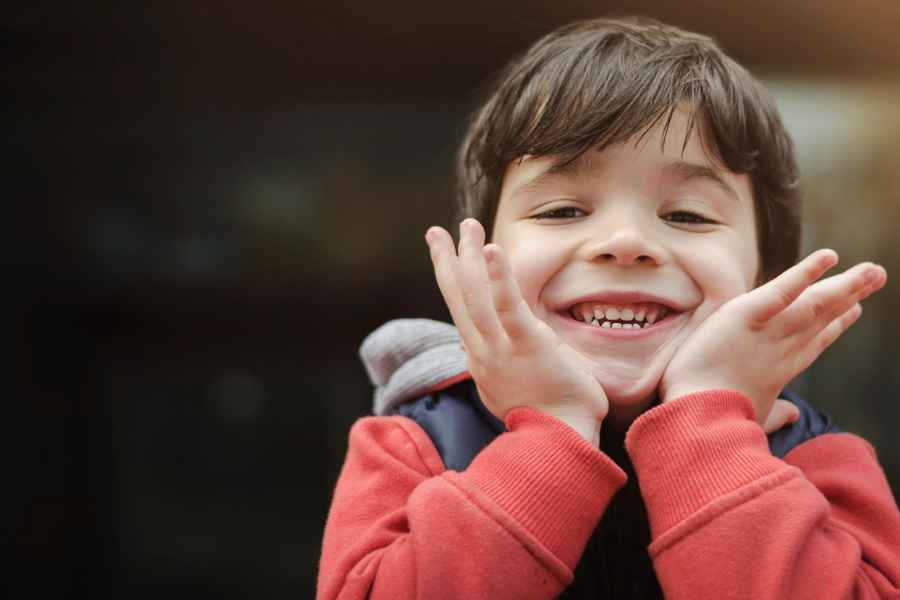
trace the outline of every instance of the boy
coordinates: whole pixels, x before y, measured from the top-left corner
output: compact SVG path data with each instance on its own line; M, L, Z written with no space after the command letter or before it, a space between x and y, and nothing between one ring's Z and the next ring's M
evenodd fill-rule
M799 196L791 144L766 91L708 39L645 19L614 19L575 24L549 34L507 69L497 90L474 119L460 155L461 222L458 255L449 233L435 226L427 234L437 280L458 329L424 320L394 321L368 337L361 351L376 388L376 415L355 423L325 531L318 598L791 598L900 597L900 513L870 445L782 389L860 316L859 301L885 284L886 272L868 262L816 283L838 260L833 250L819 250L794 266L799 250Z

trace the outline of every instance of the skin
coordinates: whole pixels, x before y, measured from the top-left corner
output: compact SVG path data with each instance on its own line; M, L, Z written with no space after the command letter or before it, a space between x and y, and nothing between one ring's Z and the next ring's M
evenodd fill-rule
M484 245L484 229L473 218L462 222L458 256L448 232L434 226L427 234L438 283L462 337L472 376L487 407L502 420L511 409L523 406L544 410L569 424L597 446L601 421L624 431L658 396L663 403L693 392L725 388L744 392L755 404L757 421L768 433L793 418L797 410L775 397L783 386L805 368L859 316L858 301L885 284L886 272L869 262L812 285L838 258L832 250L818 251L768 284L752 290L759 263L749 178L731 173L704 152L696 134L682 151L687 116L677 112L663 146L661 126L651 130L639 146L631 141L586 156L583 172L574 177L556 177L521 192L519 187L551 164L555 157L526 158L507 167L494 226L493 244ZM609 290L641 291L659 296L684 309L670 327L644 339L609 339L567 325L565 309L584 294ZM714 169L733 192L699 178L684 179L666 173L665 166L677 160Z
M678 160L702 166L710 164L695 134L681 155L688 118L679 110L670 125L663 152L658 151L663 140L661 123L638 145L627 142L593 155L596 159L588 172L574 178L556 178L537 188L513 196L513 191L552 164L551 156L528 160L507 167L494 226L493 241L505 250L522 295L536 317L551 326L558 336L581 354L607 394L611 408L606 420L623 430L656 399L659 380L678 347L725 302L752 289L759 265L750 177L734 175L720 165L715 165L738 198L700 179L686 181L663 173L663 166ZM688 308L665 337L626 342L573 331L560 322L569 316L558 313L584 294L606 289L647 291ZM719 224L714 225L676 211L692 211ZM558 213L539 219L532 217L556 209Z

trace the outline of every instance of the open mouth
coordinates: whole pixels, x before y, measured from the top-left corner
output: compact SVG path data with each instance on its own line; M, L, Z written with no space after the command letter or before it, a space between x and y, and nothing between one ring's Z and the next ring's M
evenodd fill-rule
M581 302L572 306L569 310L570 316L577 321L599 327L614 329L642 329L651 327L664 319L671 314L680 314L669 307L655 302L641 302L625 304L614 304L602 302Z

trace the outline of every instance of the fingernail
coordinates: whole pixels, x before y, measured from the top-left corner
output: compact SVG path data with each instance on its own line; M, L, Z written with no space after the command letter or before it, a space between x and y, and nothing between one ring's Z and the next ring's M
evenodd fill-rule
M425 236L426 241L429 246L431 246L432 242L432 232L430 228L426 233Z
M875 268L871 268L866 272L865 277L865 282L870 283L874 282L877 276L877 271Z
M468 223L465 220L460 223L460 237L462 237L466 235Z
M492 249L487 247L486 246L483 250L483 255L484 255L488 265L490 265L492 262L494 258L494 253Z

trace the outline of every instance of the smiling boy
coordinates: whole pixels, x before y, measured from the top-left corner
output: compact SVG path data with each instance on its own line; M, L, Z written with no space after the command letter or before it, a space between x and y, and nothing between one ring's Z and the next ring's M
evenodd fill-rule
M448 232L435 226L426 234L440 287L457 328L423 320L394 321L368 337L361 352L376 389L376 414L355 424L325 531L318 598L804 598L895 597L900 595L900 513L869 443L840 429L783 388L862 314L858 302L884 285L886 273L869 262L816 282L838 259L832 250L819 250L799 263L799 194L791 145L766 91L708 39L645 19L608 19L570 25L545 37L506 70L494 94L475 116L460 155L462 221L458 252Z

